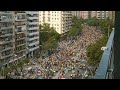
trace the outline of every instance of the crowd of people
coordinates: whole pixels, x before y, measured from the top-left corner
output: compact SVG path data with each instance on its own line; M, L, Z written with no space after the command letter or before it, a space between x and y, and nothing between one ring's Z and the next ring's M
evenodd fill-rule
M76 67L80 65L80 60L85 60L87 61L86 49L89 44L97 42L95 41L102 37L102 32L100 30L96 30L96 27L91 26L91 27L86 25L86 27L85 25L81 34L75 37L71 38L67 38L67 39L62 41L58 43L58 48L57 48L55 53L48 57L44 59L40 62L40 66L45 69L44 70L43 72L42 70L43 75L42 73L43 78L53 78L51 77L55 76L56 72L61 71L63 76L64 75L65 75L66 70L74 70L75 68ZM78 59L78 63L77 61Z
M91 44L91 43L95 43L96 41L97 40L102 37L102 32L100 30L96 30L96 27L92 26L91 27L86 25L84 25L82 32L77 36L70 38L72 37L67 37L67 39L62 41L58 43L58 47L57 48L53 54L41 60L40 61L36 66L40 67L39 68L35 67L37 68L33 70L32 73L33 74L37 71L34 71L38 69L39 72L35 73L38 74L36 75L43 79L52 79L55 75L56 77L56 75L59 71L60 73L57 77L56 79L59 78L57 79L61 78L65 78L65 76L68 80L68 78L73 78L70 76L66 76L69 71L75 70L77 66L78 67L81 67L82 63L80 62L83 60L86 62L83 64L87 64L87 59L86 50L87 46ZM80 76L81 74L80 75L79 71L76 71L78 75L76 76Z

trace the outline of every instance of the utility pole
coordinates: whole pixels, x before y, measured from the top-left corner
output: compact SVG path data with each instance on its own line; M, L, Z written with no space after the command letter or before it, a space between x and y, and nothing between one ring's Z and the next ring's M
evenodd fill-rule
M108 39L109 37L110 33L109 35L110 26L109 24L108 29Z

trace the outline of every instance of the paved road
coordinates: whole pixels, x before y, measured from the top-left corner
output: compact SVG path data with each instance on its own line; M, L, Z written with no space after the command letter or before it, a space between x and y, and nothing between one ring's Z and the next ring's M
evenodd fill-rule
M70 71L65 74L65 78L68 79L72 73L72 71ZM83 73L84 70L82 70L77 67L74 69L75 73L78 71L81 73Z
M53 79L58 79L59 75L60 75L60 71L52 78Z

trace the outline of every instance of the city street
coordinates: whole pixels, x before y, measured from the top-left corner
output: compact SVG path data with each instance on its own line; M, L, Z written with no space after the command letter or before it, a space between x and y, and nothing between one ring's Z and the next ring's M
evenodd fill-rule
M20 77L19 78L33 78L50 79L58 79L58 78L61 74L63 78L68 79L76 78L81 79L85 77L87 73L91 73L89 72L91 71L86 68L90 66L86 66L87 62L86 50L87 46L91 43L94 43L97 39L101 38L102 33L98 30L95 30L95 27L92 27L84 26L83 31L81 35L82 36L75 36L78 38L71 38L73 39L68 38L68 40L65 40L58 43L58 49L57 47L56 52L49 56L45 58L40 60L41 59L37 60L40 62L33 62L32 61L33 65L26 66L22 72Z

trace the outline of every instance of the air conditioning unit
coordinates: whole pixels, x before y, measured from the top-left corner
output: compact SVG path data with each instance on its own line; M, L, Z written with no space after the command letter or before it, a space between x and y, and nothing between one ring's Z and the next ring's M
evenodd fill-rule
M109 48L107 47L102 47L101 50L107 50Z

